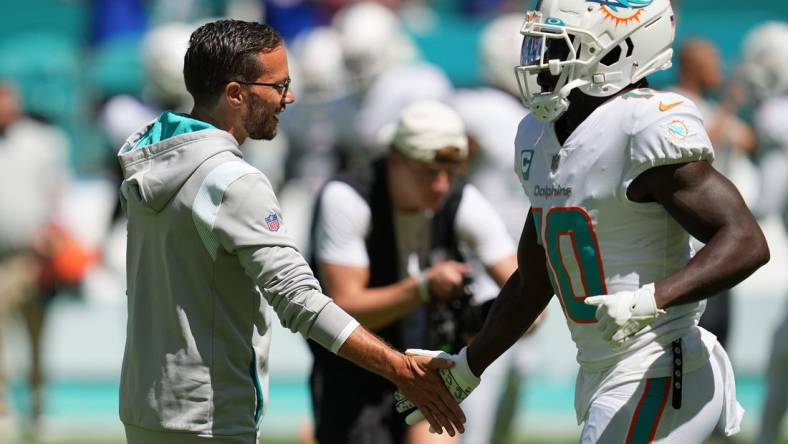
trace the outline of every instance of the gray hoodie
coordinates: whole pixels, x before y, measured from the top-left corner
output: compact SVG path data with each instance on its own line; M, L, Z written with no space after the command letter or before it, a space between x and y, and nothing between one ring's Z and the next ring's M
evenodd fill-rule
M127 267L128 323L120 391L120 417L126 426L128 442L149 442L177 434L178 443L211 437L225 442L254 442L267 400L267 362L270 339L270 306L275 310L283 326L336 352L358 323L323 295L316 279L286 231L277 200L265 175L245 162L234 137L203 122L167 112L127 140L118 156L124 175L120 198L128 216Z

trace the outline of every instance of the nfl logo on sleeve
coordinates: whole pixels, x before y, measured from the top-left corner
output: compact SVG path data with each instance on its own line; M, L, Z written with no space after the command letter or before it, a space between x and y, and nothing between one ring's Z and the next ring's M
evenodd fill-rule
M556 154L552 157L551 164L551 172L554 173L556 172L560 164L561 157L560 154Z
M273 212L270 212L265 218L265 219L267 226L270 231L278 231L280 227L280 223L279 218L277 214Z

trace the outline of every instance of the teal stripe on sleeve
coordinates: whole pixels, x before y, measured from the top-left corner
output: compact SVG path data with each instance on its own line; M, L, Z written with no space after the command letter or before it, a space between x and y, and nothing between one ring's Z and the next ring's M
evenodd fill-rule
M234 182L245 175L259 173L257 169L241 161L231 161L219 165L206 176L195 197L192 207L192 214L195 227L205 247L215 261L219 250L219 242L213 231L225 191Z

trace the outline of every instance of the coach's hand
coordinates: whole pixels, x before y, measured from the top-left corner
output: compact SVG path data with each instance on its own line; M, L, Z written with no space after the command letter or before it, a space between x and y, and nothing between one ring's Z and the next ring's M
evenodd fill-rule
M654 297L655 289L654 284L648 284L634 291L625 291L607 295L589 297L584 300L586 304L596 306L596 318L599 322L597 328L602 332L603 338L619 346L628 338L644 328L665 311L658 308Z
M435 351L412 349L406 351L406 355L416 356L420 355L451 360L455 365L449 368L444 368L439 370L443 382L457 403L461 402L480 384L480 378L473 374L468 365L467 358L467 347L464 347L457 355L450 355L441 351ZM411 398L406 393L395 393L396 405L397 411L401 413L414 408L414 403L410 402ZM406 417L406 424L412 425L425 418L425 412L420 408L413 412ZM440 431L433 426L431 421L430 432Z
M401 375L395 382L398 388L396 394L412 400L411 408L416 407L425 412L425 416L432 428L440 433L444 428L450 436L464 432L465 415L447 389L437 371L446 371L456 365L453 361L444 357L438 357L431 355L405 353L404 358L405 362L404 371L397 373Z

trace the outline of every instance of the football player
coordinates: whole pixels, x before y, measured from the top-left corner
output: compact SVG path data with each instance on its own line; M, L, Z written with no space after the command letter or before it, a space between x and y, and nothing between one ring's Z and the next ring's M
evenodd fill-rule
M521 31L524 37L520 65L515 70L524 100L531 112L519 125L516 141L516 170L532 206L521 237L518 255L519 269L504 286L481 332L471 345L451 357L458 364L443 376L453 395L461 399L474 389L484 369L519 338L556 294L577 348L580 367L576 387L575 406L583 443L703 442L721 418L726 435L738 432L743 410L735 398L735 383L728 356L714 336L697 326L706 298L743 280L770 258L765 238L735 187L711 166L714 154L697 108L686 96L649 90L646 75L670 67L676 19L668 0L544 0L528 15ZM695 254L689 244L689 234L707 244Z
M519 89L511 68L518 64L522 37L519 33L523 20L522 13L508 13L495 18L481 32L478 43L480 75L484 82L481 87L456 89L448 101L462 118L472 142L468 179L494 206L506 225L506 229L513 239L518 239L530 207L512 167L512 147L518 124L528 112L519 97ZM531 337L526 336L510 349L486 370L485 384L473 393L462 406L468 420L461 441L466 444L506 442L513 431L513 419L523 411L517 405L518 393L527 386L529 371L537 362ZM479 300L490 300L498 294L499 287L482 272L474 275L475 297Z
M788 130L785 123L788 118L788 22L767 22L750 31L743 44L744 51L740 70L744 84L746 96L755 108L754 123L760 155L761 192L754 208L755 213L760 216L773 215L781 216L788 228L788 178L785 174L788 163ZM779 442L788 399L788 312L776 330L769 357L766 395L757 444L771 444Z

